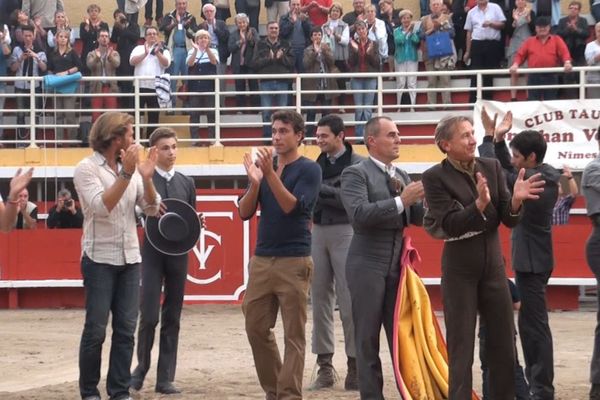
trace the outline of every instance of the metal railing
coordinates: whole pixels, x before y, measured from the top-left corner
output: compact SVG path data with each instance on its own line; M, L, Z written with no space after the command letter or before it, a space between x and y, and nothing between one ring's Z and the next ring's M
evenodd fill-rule
M180 138L181 142L201 143L219 146L224 144L239 145L260 141L269 142L271 137L231 135L227 132L234 129L261 128L269 123L262 120L261 114L266 111L273 112L275 109L266 109L258 105L238 107L225 104L235 101L236 96L248 96L248 100L266 95L287 94L289 99L288 105L276 109L293 109L304 115L313 108L318 115L328 111L335 112L342 108L347 111L342 115L347 126L355 127L367 121L355 121L354 110L372 109L372 115L387 115L400 125L431 125L437 123L444 113L460 112L472 114L474 103L469 102L445 104L397 104L396 94L413 91L419 94L450 92L454 94L476 92L477 99L481 99L484 91L500 92L515 89L520 91L533 88L524 84L526 74L539 73L565 74L563 68L545 68L541 69L519 69L521 80L518 85L495 85L491 87L483 87L483 76L490 75L507 80L510 75L507 69L490 70L424 71L409 73L387 72L383 73L327 74L329 78L361 79L376 79L376 86L373 104L356 104L348 102L337 105L310 105L305 102L307 95L324 93L334 97L344 94L348 97L372 91L341 88L334 90L302 90L303 80L324 78L322 74L287 74L267 76L261 75L170 76L179 82L198 81L213 81L215 92L173 92L173 107L163 108L141 108L141 99L145 96L156 96L152 93L141 93L139 81L154 80L154 76L134 77L83 77L78 92L74 94L58 94L44 86L43 77L0 77L0 83L7 83L7 90L0 94L0 99L5 100L5 106L0 115L0 130L15 130L15 140L0 140L0 144L7 145L14 144L18 147L54 146L64 144L78 145L85 142L85 138L57 140L49 131L60 129L79 130L81 121L90 121L91 113L108 111L104 108L91 109L87 100L100 97L117 97L120 103L128 98L134 107L119 107L115 110L131 113L135 119L135 141L142 144L148 140L142 134L142 129L152 126L143 117L144 112L158 112L186 116L193 112L198 112L203 115L214 113L214 123L206 121L194 125L199 128L214 128L214 137L200 139ZM225 86L230 86L237 80L284 80L289 82L288 90L278 92L221 90ZM600 87L600 84L586 84L588 73L600 73L600 67L575 67L571 73L578 76L578 83L538 86L534 89L570 89L577 92L576 99L586 99L586 88ZM90 83L99 81L133 82L132 93L89 93ZM447 88L428 88L426 78L433 75L451 77L451 86ZM395 79L401 76L417 76L418 84L416 89L397 89ZM211 96L214 107L189 107L190 96ZM54 105L57 98L75 96L79 105L70 109L57 109ZM10 93L11 84L18 81L29 81L28 93ZM177 129L189 128L193 126L185 117L177 121L170 121L166 124ZM29 109L16 109L16 102L7 108L11 100L28 97ZM73 113L77 115L78 124L57 123L58 118ZM410 139L431 142L434 137L430 135L407 135ZM27 139L17 139L17 132L32 132ZM470 82L474 75L477 85L471 88ZM349 140L361 140L356 136L349 136ZM311 121L306 126L314 126L317 122ZM36 84L41 89L36 91Z

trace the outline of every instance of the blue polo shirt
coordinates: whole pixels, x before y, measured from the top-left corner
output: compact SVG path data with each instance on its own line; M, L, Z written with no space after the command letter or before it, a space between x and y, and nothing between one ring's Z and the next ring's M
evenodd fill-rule
M311 255L311 234L310 227L312 212L316 202L321 183L321 170L317 163L302 156L295 161L285 166L281 175L281 180L288 191L296 197L297 201L296 208L286 215L279 205L266 181L261 182L258 201L261 209L255 255L259 256L280 257L302 257Z

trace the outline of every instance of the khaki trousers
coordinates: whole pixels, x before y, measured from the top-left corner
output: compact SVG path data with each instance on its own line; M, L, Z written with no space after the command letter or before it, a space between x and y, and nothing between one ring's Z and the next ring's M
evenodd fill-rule
M249 266L249 279L242 307L245 318L245 327L252 350L259 381L268 398L274 398L281 400L302 399L302 384L305 356L305 327L307 319L307 306L308 290L312 276L313 264L311 257L272 257L252 256ZM282 361L273 331L279 310L281 311L284 333L284 356Z

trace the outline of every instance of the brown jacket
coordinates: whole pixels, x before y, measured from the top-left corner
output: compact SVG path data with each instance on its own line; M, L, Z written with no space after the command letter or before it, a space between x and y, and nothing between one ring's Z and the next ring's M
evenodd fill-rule
M91 76L102 76L102 59L97 55L95 50L89 52L86 59L86 65L90 70ZM106 76L116 76L116 70L120 64L120 54L114 49L107 58L107 61L105 67L105 72ZM93 81L90 87L91 92L100 93L102 88L102 81ZM118 93L117 81L110 81L111 91Z
M326 76L327 73L339 72L335 66L335 61L331 49L326 45L321 45L321 56L324 69L323 78L309 78L303 79L302 84L302 89L310 91L322 90L328 100L332 98L334 94L330 92L338 89L336 78ZM304 68L306 73L321 73L321 63L312 43L311 45L304 50L303 59ZM303 95L303 98L310 101L315 101L318 93L308 93ZM322 79L326 80L326 87L319 87L319 81Z

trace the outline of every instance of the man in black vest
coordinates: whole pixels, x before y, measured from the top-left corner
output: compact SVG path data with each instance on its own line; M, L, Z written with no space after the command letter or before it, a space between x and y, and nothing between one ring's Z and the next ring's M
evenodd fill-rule
M131 387L136 390L140 390L150 366L152 348L159 316L159 308L161 312L161 322L159 356L157 370L156 392L166 394L181 393L173 384L175 374L180 321L188 263L188 254L178 255L166 255L159 251L145 238L142 250L142 288L137 353L138 365L132 373ZM174 166L177 155L177 139L175 131L170 128L157 128L150 137L148 145L156 147L158 156L153 181L157 191L163 199L178 199L186 202L196 209L196 192L193 179L175 171ZM161 309L160 302L162 282L164 282L164 300Z

